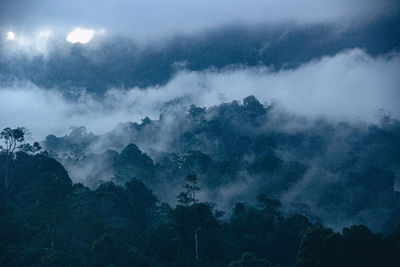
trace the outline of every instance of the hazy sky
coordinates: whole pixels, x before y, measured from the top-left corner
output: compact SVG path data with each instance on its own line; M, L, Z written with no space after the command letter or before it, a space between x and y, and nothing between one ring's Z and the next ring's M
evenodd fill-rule
M137 39L144 39L184 32L191 32L232 23L256 24L261 23L278 23L287 22L301 24L307 23L334 22L348 23L354 20L367 20L390 12L398 7L398 1L392 0L327 0L323 1L317 0L246 0L203 0L199 1L191 0L148 0L144 1L114 0L71 0L65 1L43 0L1 0L0 5L0 23L3 27L17 31L39 30L43 28L53 28L61 32L67 31L78 26L105 30L112 33L125 33Z
M239 64L229 69L217 70L190 71L183 69L164 85L141 89L135 88L111 88L101 99L85 95L76 100L67 99L56 89L42 88L30 79L18 80L4 72L0 60L0 79L8 81L0 85L0 128L23 126L30 128L36 138L42 138L51 132L60 135L67 133L70 126L86 126L91 131L102 133L110 130L120 122L129 121L138 121L146 116L157 118L165 101L169 101L185 96L185 104L193 103L202 106L209 106L243 98L252 94L263 102L277 101L287 111L315 118L321 116L337 120L343 119L350 120L359 119L374 123L377 119L375 115L380 108L399 118L400 82L399 74L400 60L398 50L385 55L371 56L361 45L305 62L294 69L274 71L266 66L246 67ZM184 0L154 0L140 1L100 0L96 1L80 0L59 1L51 0L0 0L0 29L5 35L8 30L16 33L16 40L8 43L7 52L11 47L24 47L28 54L46 50L46 30L65 40L65 35L77 26L95 30L97 35L102 29L107 37L109 33L124 34L140 41L171 36L181 32L195 34L201 30L211 29L230 24L245 25L289 23L299 25L325 23L341 24L345 26L368 22L379 17L384 17L399 11L399 0L329 0L325 1L313 0L296 1L282 0L277 1L255 0L244 1L232 0L204 0L200 1ZM42 32L32 39L23 37ZM304 53L312 53L312 47ZM85 73L86 77L95 74ZM378 47L381 40L376 40Z

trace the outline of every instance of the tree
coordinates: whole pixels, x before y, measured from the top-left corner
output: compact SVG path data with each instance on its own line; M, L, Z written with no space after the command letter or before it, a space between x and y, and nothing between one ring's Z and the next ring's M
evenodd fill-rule
M302 238L300 248L298 252L296 263L296 267L306 267L310 266L314 267L325 266L340 266L341 258L341 251L333 250L334 249L327 250L327 245L332 248L330 244L335 243L336 249L342 249L342 239L341 235L334 232L330 229L326 229L320 225L315 226L315 227L308 229Z
M0 139L4 140L4 148L2 148L5 153L4 172L4 176L3 178L4 182L3 184L6 195L10 193L12 189L12 184L10 172L11 171L10 164L12 160L12 156L15 150L24 140L26 129L21 127L13 129L7 127L1 131L0 135Z
M18 148L22 151L27 153L31 153L34 154L40 151L41 149L41 147L39 143L38 142L34 142L33 145L29 144L30 143L21 144Z
M198 178L196 173L192 172L186 176L186 179L188 183L183 186L186 190L185 192L181 192L178 196L178 202L182 204L183 206L188 207L193 207L196 203L197 202L196 195L196 191L199 191L198 182ZM194 229L195 249L195 259L198 260L198 236L199 226L195 225Z
M149 266L146 257L134 249L133 249L119 238L109 234L104 234L94 241L91 248L90 252L92 264L91 266L141 266L145 267Z
M13 186L13 182L11 178L12 176L14 159L14 153L17 149L24 152L34 154L41 150L41 146L38 142L34 142L33 145L28 143L24 143L26 134L30 132L26 128L20 127L13 129L8 127L3 129L0 133L0 138L3 142L4 147L0 145L0 148L3 153L4 162L3 171L4 171L3 178L3 188L6 196L12 192Z
M178 196L178 202L185 206L190 206L197 203L196 195L196 191L199 191L197 174L194 171L186 176L187 183L182 187L186 189L186 191L185 192L181 192Z
M265 258L259 259L256 258L253 254L249 252L246 252L242 254L240 259L237 261L232 262L227 266L230 267L270 267L272 266L270 262L266 259Z
M27 130L24 128L20 127L13 129L12 129L8 127L4 129L3 129L0 134L0 139L4 139L4 145L5 143L4 151L8 154L10 154L14 152L17 147L18 149L18 144L21 144L25 139L25 134Z
M282 219L279 210L282 206L282 204L278 199L274 199L268 198L266 194L262 193L264 194L260 194L257 196L257 200L263 207L265 212L269 214L271 214L275 216L279 219Z

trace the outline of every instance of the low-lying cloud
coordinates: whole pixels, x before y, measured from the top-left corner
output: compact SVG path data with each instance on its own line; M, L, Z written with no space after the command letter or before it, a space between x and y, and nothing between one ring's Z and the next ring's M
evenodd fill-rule
M400 66L400 55L396 53L374 58L359 49L354 49L343 52L331 57L326 57L304 64L293 70L283 70L276 73L265 67L249 68L234 67L220 71L210 70L199 72L182 70L165 86L142 89L137 88L127 89L115 88L110 90L100 98L89 94L83 94L76 100L67 99L59 91L43 89L30 82L22 82L0 86L0 128L22 126L31 130L35 139L40 139L51 133L58 135L68 133L70 126L85 125L88 130L99 134L109 131L121 122L138 121L146 116L156 119L172 100L184 105L194 104L206 107L244 98L249 95L254 95L262 102L277 102L282 109L312 118L323 117L333 120L361 120L369 122L377 121L376 112L383 110L391 113L394 118L400 118L400 109L398 105L400 98L400 77L398 73Z

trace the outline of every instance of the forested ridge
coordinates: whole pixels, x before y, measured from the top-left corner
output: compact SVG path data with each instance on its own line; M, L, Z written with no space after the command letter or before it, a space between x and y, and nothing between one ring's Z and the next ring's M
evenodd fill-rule
M190 176L197 178L196 174L189 174L187 180L182 178L183 187L178 205L173 207L158 200L151 191L138 179L132 178L123 185L118 185L111 181L100 184L95 191L80 184L73 184L64 168L56 161L43 154L29 155L24 152L17 152L13 161L12 172L13 187L12 193L6 194L3 184L0 224L1 266L228 266L398 266L400 247L400 228L387 235L375 234L363 225L355 225L343 229L343 233L337 233L319 223L311 223L305 216L295 215L285 218L280 212L281 203L264 195L257 196L258 204L236 203L228 220L221 220L222 212L215 209L213 203L201 202L191 197L193 181ZM196 260L195 231L197 236L198 255ZM4 161L5 154L0 159ZM5 168L2 163L1 170Z
M24 137L27 130L23 128L4 129L1 134L4 145L0 157L1 196L0 217L0 266L399 266L400 260L399 194L396 188L396 174L399 164L399 122L387 114L382 116L380 125L334 124L322 120L309 122L279 110L273 105L262 105L255 97L248 97L241 103L235 101L206 109L194 106L166 111L158 120L144 119L141 124L125 123L106 135L94 135L81 128L74 128L70 134L63 137L49 136L41 143L26 144ZM168 126L171 136L156 135ZM73 183L68 173L80 174ZM176 124L169 122L171 117L178 119ZM302 190L292 191L302 185Z
M400 0L310 0L296 1L274 0L204 0L198 1L166 0L75 0L63 1L41 0L0 0L0 267L41 266L138 267L400 267Z
M301 214L315 221L319 221L338 231L351 224L365 224L375 232L389 232L400 223L399 179L400 152L400 122L383 112L379 124L370 124L359 122L332 122L322 119L307 119L281 110L279 104L262 104L252 95L241 101L235 101L208 108L195 106L183 107L173 102L158 119L144 118L141 124L129 122L123 123L107 134L97 135L86 131L84 127L74 128L69 135L58 137L50 134L42 143L43 147L67 169L72 179L94 189L103 181L112 180L122 185L133 176L142 180L162 200L174 206L182 184L182 178L194 170L198 175L201 189L199 198L204 201L216 202L218 209L224 210L228 216L236 202L255 202L255 196L265 193L271 198L278 199L283 203L283 211L286 215Z

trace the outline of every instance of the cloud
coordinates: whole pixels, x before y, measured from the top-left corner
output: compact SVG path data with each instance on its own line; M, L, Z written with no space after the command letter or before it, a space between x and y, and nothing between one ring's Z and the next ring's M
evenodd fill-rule
M64 97L59 91L42 89L31 83L24 82L0 86L0 127L9 127L24 126L31 130L35 138L42 138L51 133L58 135L66 134L71 126L86 126L88 130L98 134L107 132L116 126L119 122L138 121L146 116L155 119L168 105L176 102L185 105L194 104L207 107L235 100L240 100L249 95L254 95L262 102L276 102L287 111L313 118L323 117L333 120L363 120L369 122L376 121L375 113L381 109L390 112L396 118L400 117L398 102L400 98L400 78L398 74L400 67L400 54L394 54L373 58L357 48L304 64L293 70L283 70L275 73L265 67L243 68L233 68L220 71L211 70L203 71L180 71L167 85L141 89L137 88L127 89L114 88L109 90L101 97L83 93L77 100L71 100Z
M400 98L400 79L396 73L400 66L400 59L398 54L375 59L365 54L362 50L354 49L343 52L333 57L327 57L305 64L294 70L285 70L275 73L270 72L267 68L254 68L222 72L192 73L186 74L192 77L201 93L197 98L200 105L218 104L221 100L226 101L231 101L235 99L241 99L248 95L252 94L264 101L276 101L284 105L289 111L309 116L316 116L320 115L338 119L346 119L358 117L363 120L374 121L374 114L379 108L391 112L397 117L400 115L397 103ZM174 81L182 83L182 87L189 86L184 84L188 80L179 77Z
M120 0L111 1L107 0L94 1L84 0L57 1L41 0L36 1L6 0L0 3L0 26L26 30L48 26L54 26L61 30L68 31L75 27L105 28L111 32L126 33L137 39L145 39L161 36L165 37L171 34L194 32L205 29L233 23L249 24L266 23L284 23L288 22L300 24L350 21L354 19L363 20L389 13L398 7L398 3L393 0L357 0L353 1L337 0L320 1L316 0L299 1L281 0L253 0L244 2L237 0L221 0L217 1L205 0L201 1L163 0L136 1Z

